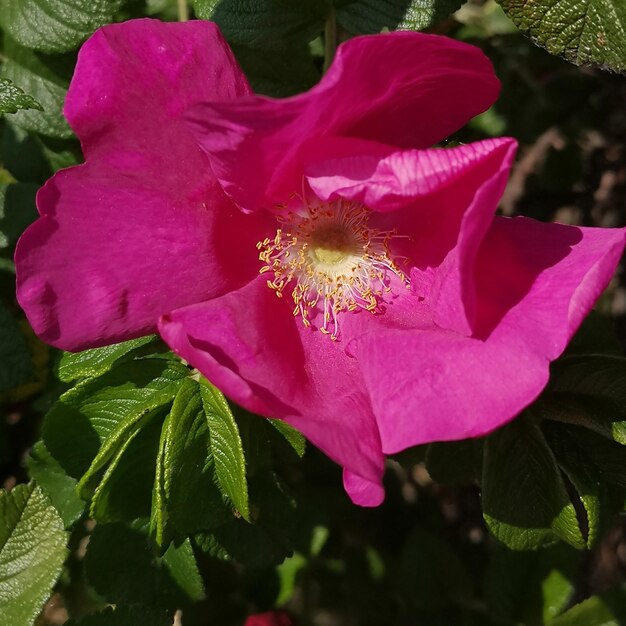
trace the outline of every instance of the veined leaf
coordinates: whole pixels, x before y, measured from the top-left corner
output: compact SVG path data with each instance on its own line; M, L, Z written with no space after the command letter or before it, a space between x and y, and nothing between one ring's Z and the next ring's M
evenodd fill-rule
M80 478L91 468L91 473L98 470L92 464L96 458L98 468L104 464L131 429L157 407L171 400L188 374L188 369L179 362L160 359L144 359L123 363L98 378L86 380L65 393L46 416L43 427L43 439L49 451L71 477Z
M578 65L594 64L604 68L622 72L626 71L626 4L621 0L539 0L532 2L525 0L498 0L507 14L521 30L527 32L536 43L546 48L550 53L560 55Z
M6 59L0 68L0 76L11 81L33 97L41 104L42 110L20 110L12 116L12 120L19 126L26 130L50 137L59 138L69 138L74 135L62 114L62 109L73 64L70 59L45 59L39 56L32 50L21 46L5 33L3 52ZM12 5L5 2L2 6Z
M450 16L463 4L463 0L334 0L337 7L337 22L352 34L376 34L386 28L390 30L424 30L439 21Z
M41 105L31 96L27 94L20 88L13 84L13 82L5 78L0 78L0 114L15 113L19 110L32 109L42 110Z
M577 548L583 548L586 544L579 527L575 509L568 496L554 456L538 426L527 416L521 416L486 439L483 464L482 487L483 514L490 531L511 549L522 550L536 549L554 541L557 537Z
M217 479L210 441L209 430L198 383L188 378L180 388L162 430L154 486L150 530L158 545L164 547L174 535L187 536L197 531L221 524L235 516L225 504L217 485Z
M554 364L550 386L537 405L537 410L542 418L584 427L626 446L626 358L606 355L586 355L564 358Z
M68 537L59 514L40 489L32 482L27 485L18 485L10 492L0 491L0 613L3 623L8 625L31 626L50 594L52 588L60 574L67 553L66 545Z
M298 456L302 458L306 450L306 439L300 432L282 420L269 418L268 421L285 439L291 446Z
M72 50L99 27L110 22L122 4L122 0L9 0L0 4L0 26L14 37L23 46L51 53Z
M200 387L202 402L210 433L210 444L216 472L220 487L225 495L230 499L241 516L249 522L250 516L246 475L246 467L242 442L237 424L226 400L222 393L206 380L201 380Z
M89 378L101 375L110 369L115 364L143 353L142 348L156 344L158 337L151 335L104 347L91 349L76 353L64 352L60 359L57 372L59 379L65 382L71 382L83 378Z
M48 497L61 516L66 528L72 526L81 516L85 508L85 503L76 493L77 480L66 474L60 465L50 454L42 441L38 441L32 449L27 462L29 473Z

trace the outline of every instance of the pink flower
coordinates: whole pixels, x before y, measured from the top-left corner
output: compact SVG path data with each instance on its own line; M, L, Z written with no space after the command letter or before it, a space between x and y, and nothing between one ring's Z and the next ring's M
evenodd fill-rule
M294 622L288 614L282 611L273 611L260 614L251 615L246 620L244 626L294 626Z
M58 172L37 195L41 217L22 237L16 255L19 300L40 338L63 349L78 350L120 341L158 330L170 346L229 396L254 413L286 419L344 468L344 485L355 503L374 506L382 500L383 456L420 443L482 436L512 419L539 394L548 380L548 366L560 353L609 280L624 247L624 231L584 228L493 217L515 152L515 141L504 138L448 149L428 149L494 102L500 87L489 62L475 47L432 35L401 33L356 38L341 46L333 66L317 87L300 96L280 101L254 95L213 23L171 24L142 19L101 29L82 47L64 112L82 143L86 164Z

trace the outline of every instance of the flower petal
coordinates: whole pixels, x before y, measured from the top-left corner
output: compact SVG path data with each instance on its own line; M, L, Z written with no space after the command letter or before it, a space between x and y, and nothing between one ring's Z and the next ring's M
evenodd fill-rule
M210 166L180 117L186 105L216 95L227 97L246 92L247 87L215 26L206 23L166 24L152 20L139 20L100 29L82 48L66 104L66 113L86 152L87 164L56 173L36 198L42 217L23 234L16 251L18 299L39 337L60 348L74 350L101 345L154 331L159 316L168 310L217 295L246 282L256 273L255 228L263 216L244 217L225 196L210 171Z
M342 347L320 332L305 328L292 314L292 303L275 297L261 276L244 287L214 300L176 310L162 318L159 327L162 337L183 358L195 367L228 396L249 410L263 415L284 419L299 430L330 457L359 478L347 478L347 485L353 488L360 504L379 504L382 492L380 486L383 469L383 461L377 427L356 361L346 355Z
M90 164L58 172L38 194L38 204L43 215L21 237L16 250L17 296L36 333L46 342L66 350L76 350L103 345L154 332L159 316L170 309L206 299L241 285L258 271L255 243L258 238L255 234L267 232L260 224L262 216L245 216L225 196L214 180L177 197L174 189L168 196L157 189L151 189L141 174Z
M427 147L446 137L470 119L490 106L497 97L499 85L489 61L478 48L443 37L418 33L397 32L387 34L354 38L339 47L334 63L318 85L305 94L282 100L274 100L258 96L243 98L234 103L209 102L191 109L189 120L201 146L211 157L214 170L227 193L245 210L254 210L282 203L300 189L303 165L297 153L307 140L331 136L351 137L401 147Z
M107 154L111 147L121 145L138 152L163 153L163 158L171 154L171 164L183 159L181 166L170 173L167 169L160 172L164 186L172 177L175 184L177 172L184 167L190 145L181 118L184 111L193 104L211 99L228 101L251 93L251 89L216 24L206 21L191 21L183 23L166 23L152 19L137 19L106 26L98 30L80 49L74 75L65 102L64 113L81 142L86 159L103 149Z
M441 329L426 331L396 329L361 336L350 347L357 358L371 396L385 453L393 453L413 445L481 436L506 423L535 399L548 381L550 361L558 356L609 280L624 248L625 230L585 229L537 222L523 218L514 219L496 218L479 252L476 267L481 338L467 337Z

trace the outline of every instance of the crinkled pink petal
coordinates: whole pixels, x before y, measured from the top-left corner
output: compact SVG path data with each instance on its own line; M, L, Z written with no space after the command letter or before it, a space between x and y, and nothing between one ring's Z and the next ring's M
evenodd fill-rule
M356 360L346 355L343 349L320 332L305 328L292 314L293 303L284 298L279 300L268 287L264 278L260 276L245 287L213 300L174 311L161 319L159 326L160 333L170 346L233 400L253 412L286 420L350 473L345 482L355 500L361 505L378 505L384 494L380 484L383 471L383 459L375 420Z
M342 198L361 203L374 211L386 213L372 217L372 224L383 229L392 228L407 239L394 244L399 255L408 256L416 268L412 276L415 291L427 299L433 312L433 320L441 326L470 336L474 331L476 299L473 271L477 251L490 224L505 186L517 143L507 137L474 143L450 149L415 150L398 152L382 157L365 155L312 163L306 168L307 179L314 192L323 200Z
M523 218L512 219L496 218L478 253L475 269L477 286L479 328L483 338L466 337L447 330L389 330L364 335L352 342L351 349L357 358L372 399L385 453L393 453L411 446L434 441L452 440L483 435L504 424L535 399L548 381L550 361L558 356L609 280L624 248L625 230L589 229L542 223Z
M493 103L499 91L499 84L490 62L478 48L448 38L416 33L397 32L388 34L353 38L339 47L334 63L318 85L305 94L282 100L274 100L258 96L239 99L236 103L209 102L196 107L189 113L189 120L201 146L210 155L215 173L229 195L244 209L253 211L261 207L268 208L286 201L291 194L300 190L303 167L299 153L300 147L309 139L328 136L352 137L402 148L423 148L440 141Z
M23 234L16 251L18 298L37 334L45 341L63 349L74 350L101 345L153 332L159 316L167 310L217 295L246 282L257 272L255 223L260 233L262 217L246 218L231 204L210 172L209 164L180 117L189 104L212 97L234 97L248 92L247 84L215 26L209 23L166 24L152 20L137 20L100 29L82 48L65 107L66 115L82 142L87 160L86 164L57 173L39 193L37 201L42 217Z
M64 114L80 140L87 159L101 150L109 156L111 149L122 146L155 157L160 152L172 154L171 165L182 159L182 163L173 172L158 169L159 162L154 166L161 176L163 185L180 182L179 171L185 167L188 152L196 160L180 117L192 105L209 99L229 101L252 93L250 86L216 24L206 21L192 21L185 23L166 23L153 19L137 19L100 28L81 48L75 72L65 101Z

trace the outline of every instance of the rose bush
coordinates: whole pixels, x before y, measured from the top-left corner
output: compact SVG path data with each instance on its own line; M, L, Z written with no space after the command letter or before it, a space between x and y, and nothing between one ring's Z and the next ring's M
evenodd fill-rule
M418 444L480 436L507 422L533 401L547 383L549 363L558 356L611 277L624 247L624 230L584 228L494 216L515 153L515 140L503 138L446 149L432 147L495 102L499 86L490 63L477 48L438 36L402 32L354 39L340 47L333 65L316 88L284 101L255 96L216 27L208 22L173 24L139 20L102 28L82 47L64 113L83 146L85 164L58 172L37 195L41 218L23 234L16 252L18 298L37 334L46 342L69 351L121 341L157 331L176 352L245 409L288 421L344 468L344 485L354 501L365 506L381 503L384 456Z

